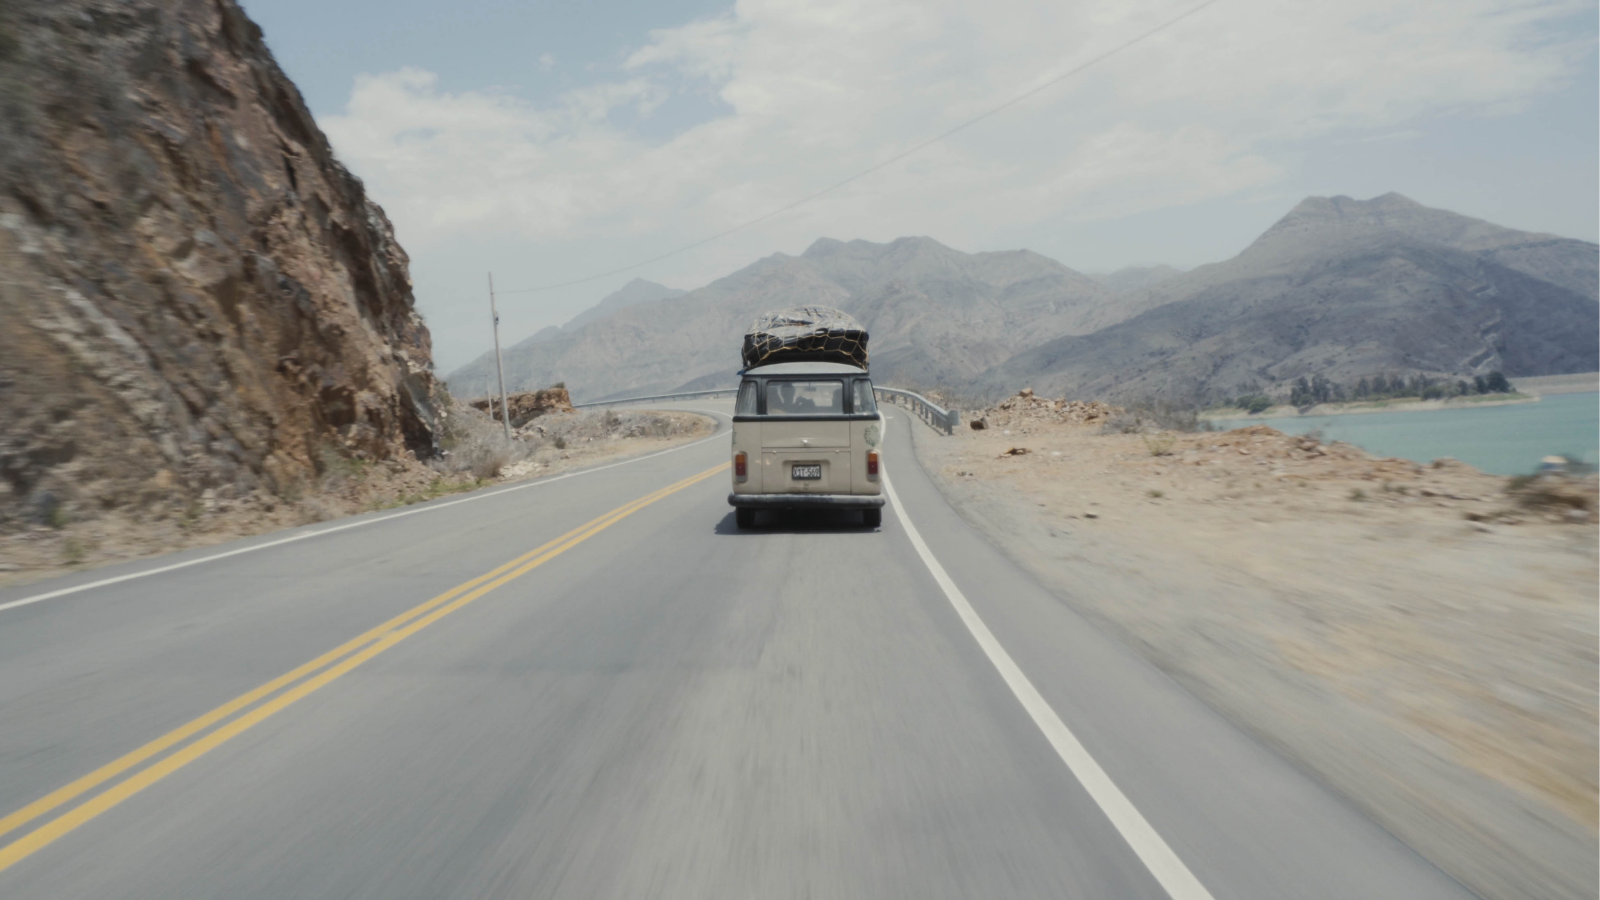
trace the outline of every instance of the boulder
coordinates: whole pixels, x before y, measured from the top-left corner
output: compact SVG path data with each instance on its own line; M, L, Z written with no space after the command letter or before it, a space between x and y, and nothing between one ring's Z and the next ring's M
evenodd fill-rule
M574 411L568 391L565 387L554 387L541 390L511 394L507 398L511 413L511 425L513 429L521 428L535 419L547 414ZM472 401L471 406L487 413L496 421L501 420L501 408L499 397L488 399Z

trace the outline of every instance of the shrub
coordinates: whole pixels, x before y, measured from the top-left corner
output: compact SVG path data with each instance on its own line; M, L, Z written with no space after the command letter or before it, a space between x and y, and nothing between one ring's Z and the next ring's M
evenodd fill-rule
M1157 437L1153 438L1148 437L1143 440L1151 456L1159 457L1172 455L1174 440L1169 437Z
M1175 405L1158 401L1147 401L1134 404L1109 418L1102 427L1102 433L1136 433L1161 431L1184 432L1207 432L1217 430L1211 422L1200 417L1198 407Z
M1115 414L1108 419L1102 427L1102 433L1107 434L1119 433L1126 434L1138 433L1144 426L1143 420L1137 415L1130 412L1124 411Z
M501 448L484 448L480 453L476 454L471 463L470 471L474 478L481 481L486 481L497 477L511 461L509 449Z
M310 524L329 520L339 517L342 513L341 509L331 501L321 496L309 496L297 504L302 524Z
M1271 407L1272 403L1271 399L1262 394L1240 398L1239 405L1247 414L1254 415L1263 412Z
M1517 476L1508 480L1507 491L1519 506L1532 510L1551 510L1568 509L1589 510L1593 504L1593 484L1586 489L1582 483L1557 476Z

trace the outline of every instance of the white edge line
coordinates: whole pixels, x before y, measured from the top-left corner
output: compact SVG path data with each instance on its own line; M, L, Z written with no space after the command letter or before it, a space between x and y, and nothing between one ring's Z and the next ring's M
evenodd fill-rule
M441 503L432 503L418 508L290 536L195 559L60 589L0 604L0 612L84 591L172 571L338 532L490 498L515 491L547 485L562 480L642 461L703 444L720 436L714 434L704 439L647 455L533 481ZM706 410L695 410L723 416L727 414Z
M929 549L903 507L886 473L883 484L911 543L979 645L1040 730L1075 777L1079 781L1172 900L1215 900L1212 896L1087 751L1001 645Z

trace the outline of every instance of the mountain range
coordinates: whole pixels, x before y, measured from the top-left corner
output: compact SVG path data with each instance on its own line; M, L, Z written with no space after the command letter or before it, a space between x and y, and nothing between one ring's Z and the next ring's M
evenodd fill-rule
M631 305L605 301L588 316L520 343L506 352L507 386L519 390L565 381L577 400L725 385L734 381L740 335L757 314L802 303L834 305L855 316L872 334L872 371L881 384L942 388L982 399L1029 386L1052 395L1206 402L1250 385L1271 392L1306 374L1344 381L1375 374L1475 375L1500 369L1512 377L1595 371L1600 353L1600 295L1596 244L1511 229L1420 204L1392 192L1370 200L1312 197L1300 203L1235 258L1183 272L1161 265L1090 277L1028 250L966 254L923 236L882 243L820 239L798 257L777 253L695 291ZM450 375L452 381L493 369L487 356Z
M1472 375L1498 370L1514 377L1594 371L1597 367L1597 246L1586 242L1507 229L1388 194L1365 202L1343 197L1306 199L1232 260L1201 267L1133 295L1141 312L1091 336L1063 336L1031 348L983 374L975 387L993 393L1026 381L1045 393L1123 398L1149 397L1201 402L1234 392L1243 385L1281 386L1303 375L1319 374L1338 382L1380 373Z
M576 328L519 344L504 353L508 389L521 390L565 381L577 400L629 393L650 393L690 386L718 386L736 379L739 346L746 327L762 312L806 304L824 304L841 308L872 328L873 373L880 379L929 383L949 379L965 383L1024 349L1061 334L1087 334L1112 322L1104 317L1115 295L1092 279L1030 251L965 254L922 236L881 244L820 239L799 257L777 253L686 295L627 307ZM450 381L471 385L492 370L493 360L487 355L450 375Z
M671 288L643 279L635 279L563 324L548 326L506 349L503 355L507 364L508 390L522 390L536 385L522 377L528 373L517 364L528 356L528 348L554 340L565 333L570 334L592 321L605 318L625 308L682 296L686 291ZM496 374L493 355L491 350L452 372L449 377L461 396L479 396L476 390L493 385Z
M1109 273L1085 273L1091 278L1115 292L1122 293L1137 291L1171 279L1182 274L1182 270L1166 265L1131 266Z

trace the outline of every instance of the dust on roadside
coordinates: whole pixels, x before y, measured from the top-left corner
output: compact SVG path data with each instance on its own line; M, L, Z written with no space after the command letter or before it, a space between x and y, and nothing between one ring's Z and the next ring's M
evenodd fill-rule
M1231 432L1165 433L1103 404L1062 402L1022 394L976 416L988 426L941 439L919 431L917 453L953 504L1000 547L1078 608L1129 642L1213 705L1325 779L1434 862L1489 898L1592 896L1595 876L1597 575L1596 486L1594 478L1505 479L1448 459L1424 466L1256 426Z
M91 521L36 524L0 537L0 586L23 584L65 573L182 550L376 510L400 507L498 483L544 477L580 467L665 450L711 434L716 426L705 416L682 412L569 411L544 415L516 430L508 447L501 424L462 402L445 412L445 452L427 463L412 459L371 462L328 449L319 461L317 480L279 495L258 491L239 498L219 497L210 490L196 502L155 507L137 518L113 512Z

